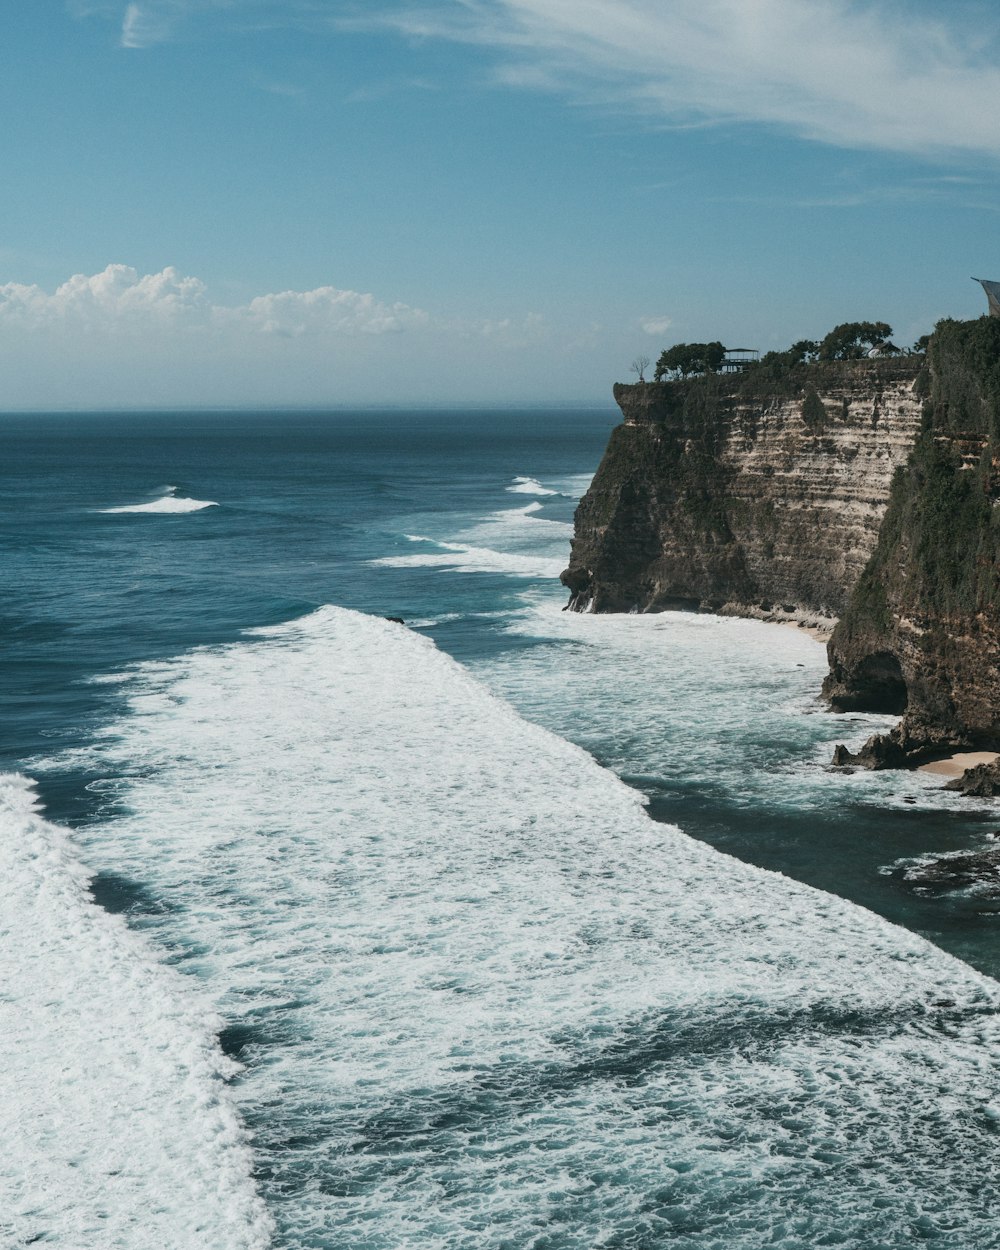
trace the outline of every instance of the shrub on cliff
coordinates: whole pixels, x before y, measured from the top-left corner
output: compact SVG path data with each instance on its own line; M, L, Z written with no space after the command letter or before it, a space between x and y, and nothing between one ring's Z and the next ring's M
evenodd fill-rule
M800 411L803 422L812 433L821 433L825 427L826 419L826 409L819 395L814 387L810 387L803 398Z

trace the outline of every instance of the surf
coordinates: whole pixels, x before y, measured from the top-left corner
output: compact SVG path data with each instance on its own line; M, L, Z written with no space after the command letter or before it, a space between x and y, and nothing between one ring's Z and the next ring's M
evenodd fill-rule
M1000 987L924 941L842 900L731 859L648 817L642 798L578 747L528 722L425 639L399 625L326 606L292 623L249 632L243 641L129 669L121 715L90 748L48 762L110 783L103 818L78 834L89 865L133 878L171 906L137 918L146 939L172 951L223 1020L245 1070L233 1091L254 1139L256 1168L282 1244L330 1247L377 1237L381 1244L585 1247L639 1243L815 1246L823 1238L903 1244L919 1232L986 1247L994 1233Z
M88 890L91 875L65 831L41 818L34 789L26 777L0 774L0 905L5 938L0 945L0 1096L5 1110L0 1125L0 1226L6 1244L53 1243L79 1250L155 1245L187 1250L266 1250L273 1228L256 1190L250 1146L228 1085L239 1067L223 1055L216 1036L222 1023L193 983L168 967L144 939L93 902Z

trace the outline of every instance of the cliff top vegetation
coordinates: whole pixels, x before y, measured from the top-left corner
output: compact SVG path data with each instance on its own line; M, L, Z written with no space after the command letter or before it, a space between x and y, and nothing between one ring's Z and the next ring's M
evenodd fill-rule
M764 370L769 377L777 377L803 364L861 359L874 352L886 356L925 352L929 336L923 336L909 349L902 349L891 342L892 328L888 323L880 321L861 321L838 324L820 341L804 339L797 341L784 351L768 351L759 360L743 363L741 371ZM656 381L671 380L704 374L719 372L725 362L727 350L719 340L708 343L680 343L662 351L653 373Z

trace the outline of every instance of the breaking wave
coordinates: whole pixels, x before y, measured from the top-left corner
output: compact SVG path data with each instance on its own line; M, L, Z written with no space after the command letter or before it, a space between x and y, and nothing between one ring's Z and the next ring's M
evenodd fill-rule
M406 535L410 541L431 544L438 550L407 555L397 555L377 558L370 561L371 565L389 567L437 567L464 573L499 573L511 576L539 578L558 578L565 565L565 557L551 558L530 552L518 553L506 552L461 543L438 541L415 535Z
M214 1001L247 1068L234 1092L254 1133L261 1187L279 1223L279 1244L298 1247L643 1247L908 1245L922 1239L983 1250L994 1245L1000 1144L998 986L919 938L841 900L733 860L646 816L640 797L575 746L527 723L426 640L398 625L326 607L290 624L256 631L245 641L135 668L124 689L129 708L92 751L54 761L128 784L122 803L81 833L90 862L140 878L169 905L143 921ZM168 1129L184 1117L166 1107Z
M97 510L105 514L122 514L126 513L139 514L178 514L198 511L219 505L214 501L207 501L177 496L177 487L170 485L164 495L150 502L112 507Z
M513 479L513 484L505 488L512 493L520 493L541 496L551 496L559 494L558 491L545 487L535 479L530 477L518 476Z
M0 774L0 963L0 1155L0 1237L4 1245L55 1244L76 1250L161 1246L184 1250L263 1250L270 1242L270 1222L253 1185L251 1153L226 1082L237 1068L217 1046L220 1021L195 985L154 960L147 942L94 903L88 893L89 872L82 866L65 832L39 817L34 791L25 777Z

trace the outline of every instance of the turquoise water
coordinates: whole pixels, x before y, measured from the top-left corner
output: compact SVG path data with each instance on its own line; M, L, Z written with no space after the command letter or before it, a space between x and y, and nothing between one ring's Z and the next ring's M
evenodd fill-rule
M882 721L825 714L816 701L824 649L790 628L678 614L606 618L565 614L556 574L566 564L573 512L615 420L610 412L25 415L0 422L6 590L2 624L4 815L5 1155L0 1228L12 1245L232 1247L677 1247L995 1245L997 1076L995 902L972 893L917 893L901 868L918 856L986 843L993 810L948 797L928 777L831 773L832 743L862 739Z

